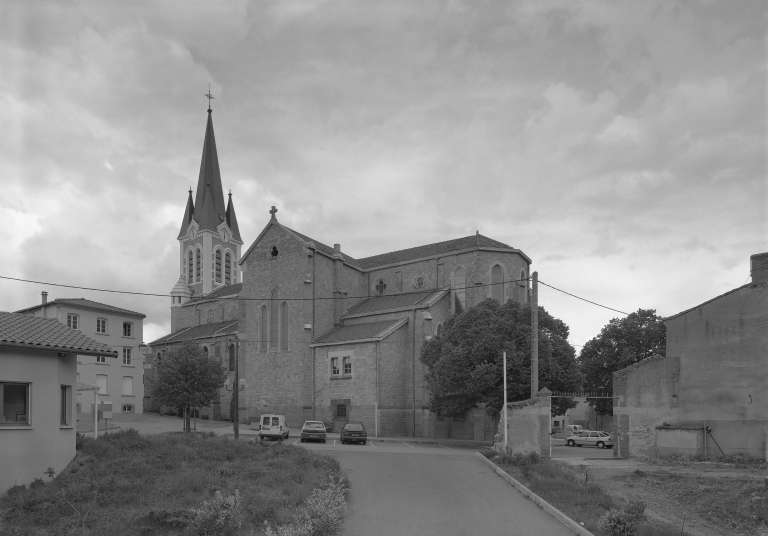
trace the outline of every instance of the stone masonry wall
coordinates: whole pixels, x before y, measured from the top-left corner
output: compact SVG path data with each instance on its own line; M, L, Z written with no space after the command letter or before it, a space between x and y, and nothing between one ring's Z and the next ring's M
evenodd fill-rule
M511 453L517 453L526 454L534 451L544 458L550 458L551 447L550 442L550 421L551 401L545 396L540 396L526 401L507 403L507 439L507 451ZM494 437L494 449L501 452L504 448L504 419L502 414L499 419L498 432Z

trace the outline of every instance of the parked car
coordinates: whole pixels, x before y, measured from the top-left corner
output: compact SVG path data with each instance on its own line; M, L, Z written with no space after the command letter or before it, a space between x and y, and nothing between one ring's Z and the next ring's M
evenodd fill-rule
M326 443L326 427L322 421L306 421L303 426L301 432L300 441L303 442L311 440L321 441L322 443Z
M343 426L340 435L342 445L347 441L352 442L360 442L364 444L367 442L367 433L362 422L348 422Z
M599 448L612 448L614 444L612 436L604 432L598 431L585 431L577 435L569 436L566 440L567 446L576 446L580 447L585 445L590 446L595 446Z
M259 425L259 437L263 438L283 440L289 437L290 428L286 422L284 415L270 414L264 414L260 416Z

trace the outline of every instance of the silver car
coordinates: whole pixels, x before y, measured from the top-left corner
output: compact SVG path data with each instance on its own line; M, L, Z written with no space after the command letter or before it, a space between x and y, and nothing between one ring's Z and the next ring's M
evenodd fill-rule
M566 442L567 446L576 446L580 447L585 445L590 446L595 446L598 448L612 448L614 444L612 436L604 432L598 431L585 431L577 435L573 435L566 438Z

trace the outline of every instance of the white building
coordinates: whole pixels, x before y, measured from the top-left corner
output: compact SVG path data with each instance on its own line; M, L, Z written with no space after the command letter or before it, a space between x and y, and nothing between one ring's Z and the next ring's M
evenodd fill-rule
M117 353L117 359L99 355L77 355L77 380L99 386L99 401L112 401L113 413L143 413L144 382L143 355L143 314L81 298L61 298L47 302L47 292L43 292L41 304L17 312L38 317L54 319L109 347ZM77 394L76 409L77 413L92 413L92 401L89 394Z

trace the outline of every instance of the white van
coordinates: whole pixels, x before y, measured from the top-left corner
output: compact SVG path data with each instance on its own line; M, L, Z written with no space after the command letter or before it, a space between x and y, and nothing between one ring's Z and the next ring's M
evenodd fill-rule
M268 438L281 440L288 439L290 429L287 423L284 415L270 414L262 414L259 419L258 423L259 437L262 438ZM252 424L252 430L254 427Z

